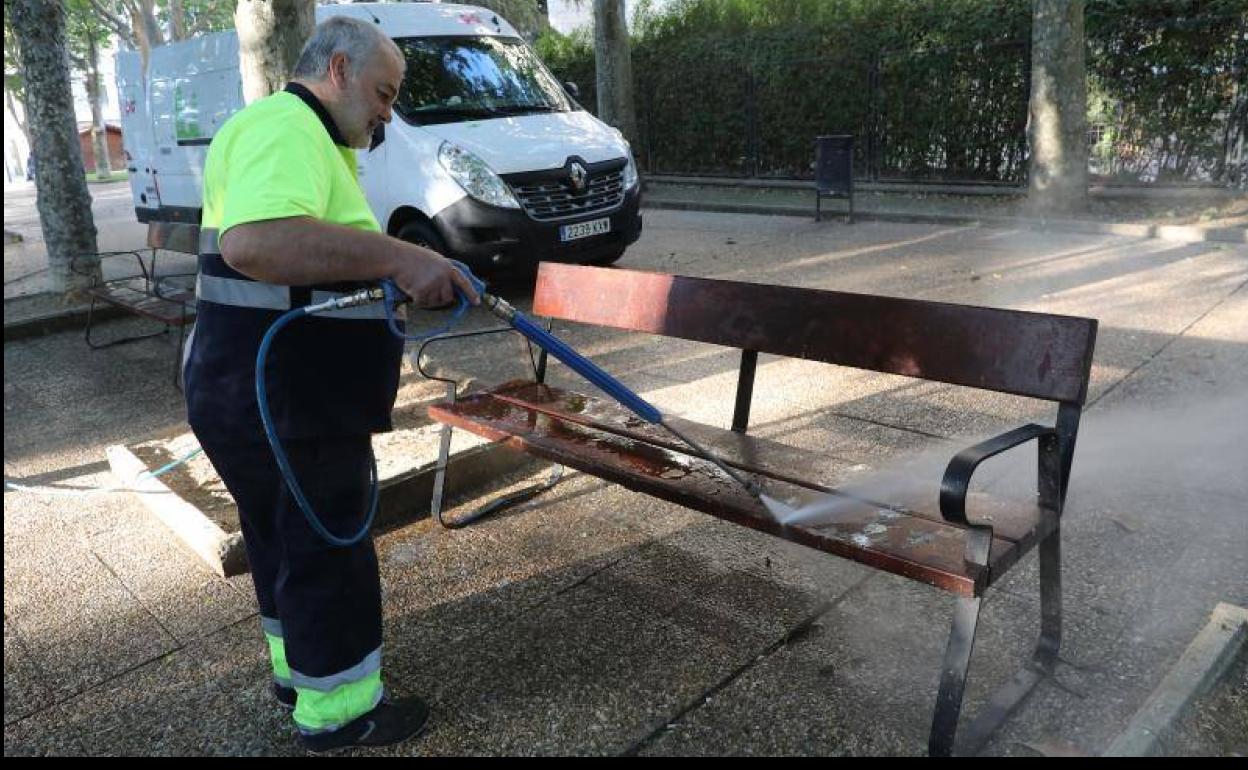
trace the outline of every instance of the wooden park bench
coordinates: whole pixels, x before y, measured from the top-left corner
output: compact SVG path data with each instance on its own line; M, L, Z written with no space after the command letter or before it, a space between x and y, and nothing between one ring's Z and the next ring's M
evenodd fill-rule
M198 254L199 229L198 225L160 222L149 223L146 255L139 251L111 252L98 255L102 257L132 257L137 262L137 272L127 276L102 281L86 290L91 299L84 336L90 349L101 349L178 331L178 342L175 355L173 382L178 387L186 327L195 320L194 271L161 275L157 270L157 257L161 250L189 254ZM92 337L98 303L104 303L162 324L163 328L157 331L111 339L101 342Z
M457 400L433 405L429 414L445 424L444 448L454 426L656 497L942 589L957 596L929 739L930 754L951 755L982 598L1029 550L1039 547L1041 612L1040 641L1030 662L991 701L965 732L959 751L976 752L1036 683L1053 670L1061 638L1060 521L1082 407L1086 397L1097 323L1091 319L866 295L547 263L540 266L533 307L533 315L738 348L742 351L736 401L730 431L678 419L672 421L734 467L752 474L778 499L837 493L811 472L813 454L746 435L758 353L793 357L1056 402L1054 425L1027 424L956 453L926 499L876 501L847 497L833 523L783 526L750 494L658 427L645 423L604 398L544 385L545 359L537 361L534 381L513 382ZM968 488L977 466L987 458L1034 440L1038 446L1038 493L1035 499L1013 501L975 494L976 510L967 511ZM434 512L441 512L442 477L435 480Z

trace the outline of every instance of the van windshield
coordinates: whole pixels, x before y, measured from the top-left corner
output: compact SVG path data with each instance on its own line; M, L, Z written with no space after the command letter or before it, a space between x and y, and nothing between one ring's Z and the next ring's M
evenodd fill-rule
M456 36L395 38L406 59L406 72L394 109L408 122L420 125L551 112L565 112L579 109L532 51L518 39Z

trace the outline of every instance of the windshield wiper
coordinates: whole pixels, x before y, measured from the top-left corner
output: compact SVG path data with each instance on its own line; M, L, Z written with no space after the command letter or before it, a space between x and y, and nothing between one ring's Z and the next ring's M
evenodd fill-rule
M414 121L426 117L454 116L459 117L489 117L495 113L490 110L478 107L456 106L438 106L434 107L427 107L408 110L407 113Z
M534 104L530 105L513 105L501 107L494 110L495 114L508 115L515 115L535 113L561 112L563 110L556 106L547 104Z

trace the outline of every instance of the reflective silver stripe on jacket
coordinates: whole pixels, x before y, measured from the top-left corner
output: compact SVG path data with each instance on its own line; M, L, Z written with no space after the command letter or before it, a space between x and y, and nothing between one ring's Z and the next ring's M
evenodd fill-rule
M197 275L196 290L197 296L200 300L228 306L272 310L291 310L290 287L260 282L204 275ZM383 303L373 303L344 309L320 312L315 316L343 320L386 320L386 315ZM314 290L312 294L312 305L348 295L344 293Z
M200 300L228 306L276 310L287 310L291 308L289 287L253 281L249 281L205 275L201 273L196 278L196 296Z
M199 254L212 254L217 255L221 254L219 242L219 231L215 228L201 228L199 238Z

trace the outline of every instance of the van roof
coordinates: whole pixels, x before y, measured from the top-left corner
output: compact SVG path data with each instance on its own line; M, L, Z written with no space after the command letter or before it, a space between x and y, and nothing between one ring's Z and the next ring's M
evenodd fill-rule
M383 31L389 36L395 38L417 36L486 36L519 37L515 29L501 16L491 10L469 5L417 2L396 3L350 3L316 6L316 14L318 22L332 16L342 15L379 22Z

